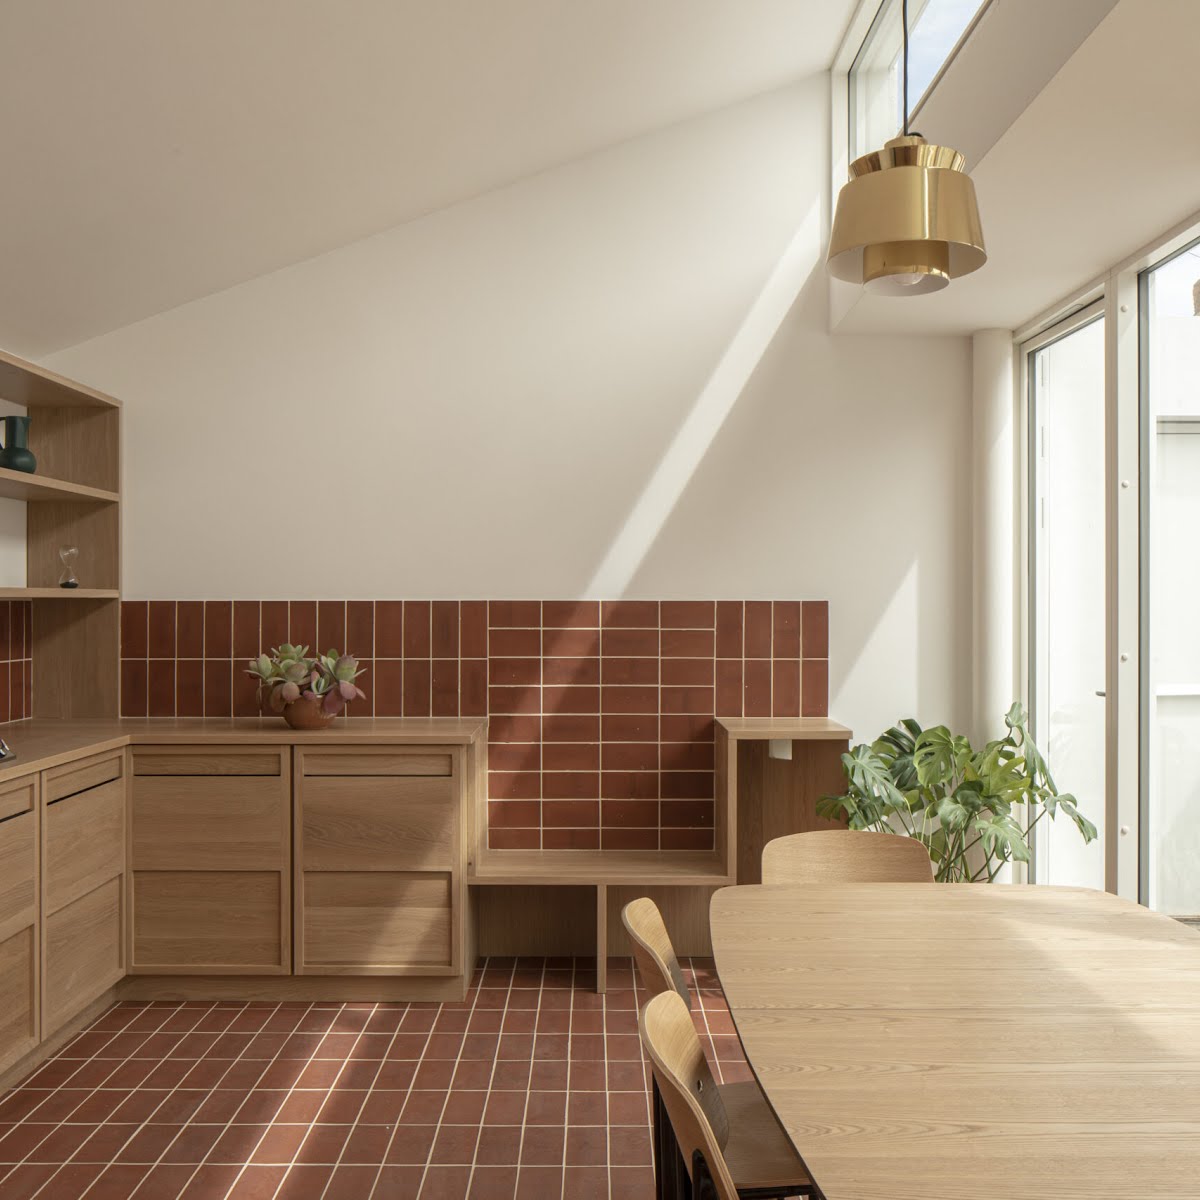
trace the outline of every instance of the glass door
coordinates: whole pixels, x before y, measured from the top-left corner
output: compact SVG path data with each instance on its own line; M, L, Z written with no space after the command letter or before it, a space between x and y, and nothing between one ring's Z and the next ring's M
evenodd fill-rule
M1075 794L1080 811L1098 827L1099 839L1086 845L1070 820L1043 820L1035 832L1033 877L1037 882L1104 889L1106 824L1106 638L1105 411L1105 329L1101 305L1094 305L1025 346L1031 501L1029 506L1030 586L1029 660L1032 727L1060 791Z
M1142 458L1142 761L1140 867L1142 901L1157 910L1184 919L1200 919L1200 539L1200 241L1144 271L1139 278L1139 312L1141 328Z

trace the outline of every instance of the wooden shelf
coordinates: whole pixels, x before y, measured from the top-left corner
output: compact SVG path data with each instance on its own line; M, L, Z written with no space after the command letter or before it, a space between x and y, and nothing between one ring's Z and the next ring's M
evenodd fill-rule
M76 588L72 589L53 587L0 587L0 599L59 599L82 600L98 600L119 599L120 592L116 589Z
M19 357L0 351L0 398L28 408L81 408L120 409L120 402L110 396L64 377Z
M0 468L0 498L37 502L89 502L118 503L120 498L118 493L25 472Z
M480 850L468 876L469 882L480 885L564 885L592 886L601 884L672 885L723 885L731 881L716 852L670 851L587 851L578 850L508 851Z

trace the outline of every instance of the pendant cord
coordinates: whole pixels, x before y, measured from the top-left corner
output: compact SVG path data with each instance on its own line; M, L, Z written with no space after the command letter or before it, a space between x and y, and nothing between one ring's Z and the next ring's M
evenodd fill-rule
M903 136L909 136L909 39L908 16L908 0L901 0L903 35L903 66L902 70L903 84Z

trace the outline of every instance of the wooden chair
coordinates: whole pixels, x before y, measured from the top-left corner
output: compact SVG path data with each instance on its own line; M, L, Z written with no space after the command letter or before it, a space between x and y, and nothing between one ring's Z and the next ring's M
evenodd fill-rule
M692 1007L691 996L660 912L653 900L643 897L626 904L622 911L622 920L631 940L634 956L642 983L652 997L667 991L674 991L683 999L688 1008Z
M674 1134L697 1196L715 1195L716 1200L743 1200L813 1195L814 1185L756 1084L716 1085L686 1003L675 991L663 991L646 1003L639 1016L639 1031Z
M704 1081L697 1095L707 1094L706 1103L718 1117L718 1146L725 1149L725 1168L735 1182L733 1196L768 1198L811 1194L812 1183L754 1081L717 1085L713 1079L690 1016L691 997L658 907L650 898L640 898L624 906L621 919L631 938L639 975L651 997L640 1018L643 1041L654 1062L646 1035L645 1016L651 1005L667 997L675 1002L691 1032L690 1051L693 1065ZM657 1067L654 1074L653 1132L658 1196L681 1194L680 1183L684 1175L695 1179L693 1155L699 1149L707 1165L710 1154L698 1145L686 1146ZM712 1186L716 1186L716 1168L710 1167ZM696 1186L697 1198L704 1191ZM676 1137L667 1136L673 1128Z
M818 830L776 838L765 845L762 852L761 871L763 884L816 883L934 882L932 863L923 844L916 839L885 833L848 830Z

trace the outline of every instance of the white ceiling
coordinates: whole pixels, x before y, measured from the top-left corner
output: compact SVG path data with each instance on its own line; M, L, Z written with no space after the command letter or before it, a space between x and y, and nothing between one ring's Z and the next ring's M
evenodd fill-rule
M721 107L828 67L856 0L202 0L6 0L0 8L0 347L42 355L638 134Z
M897 299L860 295L837 326L839 332L883 332L964 333L986 328L1018 328L1200 210L1200 122L1197 117L1196 48L1200 43L1200 0L1121 0L977 165L970 169L976 185L989 257L986 267L934 295Z

